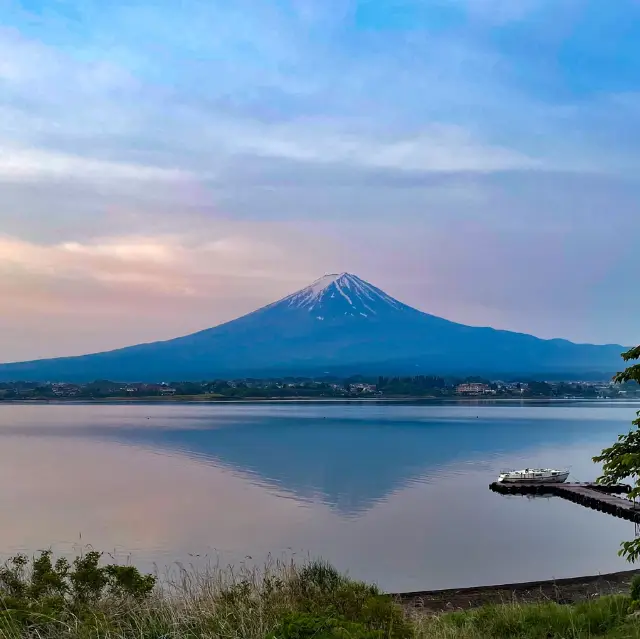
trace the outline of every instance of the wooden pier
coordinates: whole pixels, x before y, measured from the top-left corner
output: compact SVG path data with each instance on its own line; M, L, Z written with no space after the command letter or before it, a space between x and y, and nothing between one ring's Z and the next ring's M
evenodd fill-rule
M489 486L492 491L506 495L551 495L560 497L589 508L640 524L640 504L636 504L632 501L621 496L629 492L632 488L627 485L608 486L590 483L510 483L494 482Z

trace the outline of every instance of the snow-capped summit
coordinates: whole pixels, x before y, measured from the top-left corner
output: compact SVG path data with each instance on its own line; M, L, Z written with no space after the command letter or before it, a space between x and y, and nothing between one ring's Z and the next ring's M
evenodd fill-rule
M328 274L320 278L308 286L286 297L275 304L306 310L313 313L318 320L324 320L328 315L335 316L368 317L391 311L400 311L409 308L388 295L381 290L353 274L344 272L337 274Z

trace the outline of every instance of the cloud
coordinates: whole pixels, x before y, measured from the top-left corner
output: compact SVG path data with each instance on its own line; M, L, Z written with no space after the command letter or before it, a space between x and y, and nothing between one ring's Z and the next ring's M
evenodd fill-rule
M209 9L194 0L185 15L163 2L158 12L142 2L134 7L116 2L104 17L119 35L110 48L95 48L105 35L98 19L88 11L89 40L73 48L53 47L10 30L0 30L3 92L0 103L0 180L145 181L216 181L237 158L292 160L311 173L319 162L357 168L429 173L478 172L537 169L604 171L609 165L588 146L593 133L585 127L576 130L571 146L556 143L566 130L566 118L558 119L558 110L533 103L507 84L510 74L507 60L483 41L458 35L392 34L381 52L379 38L354 32L354 43L344 38L344 29L354 14L352 2L332 2L331 11L315 14L306 3L295 3L292 14L265 9L253 14ZM508 5L497 0L476 0L461 4L470 11L493 12ZM195 17L200 21L185 40L176 40L173 33L183 23L193 26ZM611 118L600 118L598 132L615 128ZM588 118L588 108L580 107L585 116L573 116L573 125ZM335 31L336 39L328 49L323 39ZM623 155L615 165L618 169L630 159ZM362 48L361 55L353 55L356 40ZM155 75L159 63L166 72L162 77ZM159 54L156 41L165 43Z
M103 257L112 258L124 262L134 262L147 261L153 263L161 264L173 261L173 254L167 245L153 240L146 240L145 238L133 239L124 238L124 240L109 240L104 243L96 243L89 245L84 245L77 242L67 242L58 247L68 253L92 257Z
M145 237L137 236L101 238L88 243L69 241L53 245L38 244L10 237L0 237L0 272L99 283L119 282L139 286L141 292L174 295L206 295L213 282L203 289L194 289L187 284L210 277L227 280L230 290L238 279L259 278L305 281L301 278L313 276L316 272L298 274L291 278L291 270L287 267L288 257L285 247L297 234L291 233L278 239L259 236L258 228L244 236L235 235L222 231L217 239L200 239L187 235Z
M350 135L347 131L341 135L330 131L324 133L309 124L287 128L281 131L274 130L264 138L257 135L235 141L240 152L256 155L308 162L345 164L358 167L441 173L452 172L489 172L518 169L531 169L540 166L539 162L520 153L507 149L481 144L460 127L433 125L404 139L393 139L384 141Z
M118 180L156 181L175 180L185 180L191 177L188 172L168 169L117 162L110 162L37 150L6 147L0 147L0 179L13 181L56 180L65 179L79 181L100 182Z
M196 227L196 220L191 231L160 235L121 235L82 241L71 239L56 243L37 242L0 235L0 298L12 302L3 308L0 324L0 360L81 353L124 346L136 341L166 339L212 326L264 305L312 281L329 264L342 264L340 243L324 237L322 228L301 225L297 228L221 221ZM22 337L26 326L35 331L39 324L42 338L25 343Z
M115 156L123 163L135 156L155 166L170 162L203 170L226 155L249 150L292 159L331 155L345 161L361 162L371 148L384 166L389 156L410 155L408 167L429 170L465 170L464 154L473 155L469 170L496 170L530 163L524 149L505 149L469 128L469 108L496 108L503 100L495 72L501 60L466 43L443 39L398 39L396 57L380 56L375 40L361 43L373 60L362 60L338 40L333 51L326 51L314 40L304 44L292 25L268 16L281 29L265 41L265 31L249 20L247 25L259 51L275 67L255 72L256 57L239 57L231 74L220 54L198 38L197 44L212 57L203 65L178 57L195 43L172 42L173 48L166 49L179 59L169 59L168 76L159 81L150 75L147 38L139 37L137 47L123 41L124 50L135 52L142 62L123 57L124 67L91 53L88 61L6 31L0 31L0 57L15 60L4 74L4 96L0 103L7 140L54 148L57 152L103 159ZM138 23L145 34L170 38L157 19ZM132 19L147 16L142 5L133 14L125 9L113 17L130 29ZM490 85L490 90L472 87L474 74ZM181 63L180 75L173 75L172 63ZM375 102L367 96L383 84ZM423 116L412 124L418 104ZM294 67L287 75L280 70L289 63ZM212 83L201 74L206 71L217 79ZM428 161L415 159L425 155L425 149L431 149ZM397 94L409 96L405 103L395 100ZM489 162L479 163L485 147ZM311 75L301 72L308 65L314 65ZM458 101L466 113L455 113ZM438 148L446 161L438 162ZM249 40L249 33L235 39ZM222 33L223 22L215 26ZM267 114L271 107L276 119ZM450 158L460 157L455 165Z

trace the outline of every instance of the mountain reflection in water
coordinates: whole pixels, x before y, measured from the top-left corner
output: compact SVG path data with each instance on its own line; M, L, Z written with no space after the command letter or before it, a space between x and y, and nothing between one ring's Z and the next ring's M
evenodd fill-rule
M622 569L627 565L615 555L620 541L633 535L633 525L561 500L509 499L489 492L488 485L503 466L571 466L575 479L593 480L598 470L589 459L628 427L638 407L632 403L484 404L303 404L146 404L0 405L0 508L13 514L0 531L0 553L57 546L81 539L102 548L130 551L139 564L200 561L205 556L237 561L248 555L259 561L269 553L293 552L323 556L359 578L377 581L386 589L409 590L559 577Z

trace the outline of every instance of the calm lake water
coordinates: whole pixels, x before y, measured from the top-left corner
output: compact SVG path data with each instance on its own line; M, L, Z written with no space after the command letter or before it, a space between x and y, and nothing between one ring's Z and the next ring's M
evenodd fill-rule
M443 588L574 576L613 571L630 567L616 555L620 540L633 538L635 525L563 500L498 496L487 489L502 467L572 465L573 479L594 480L598 470L589 459L627 430L640 404L596 402L539 404L427 404L333 403L0 405L0 555L51 547L64 553L86 544L130 558L143 568L183 563L262 561L268 556L322 556L357 578L374 581L389 591Z

